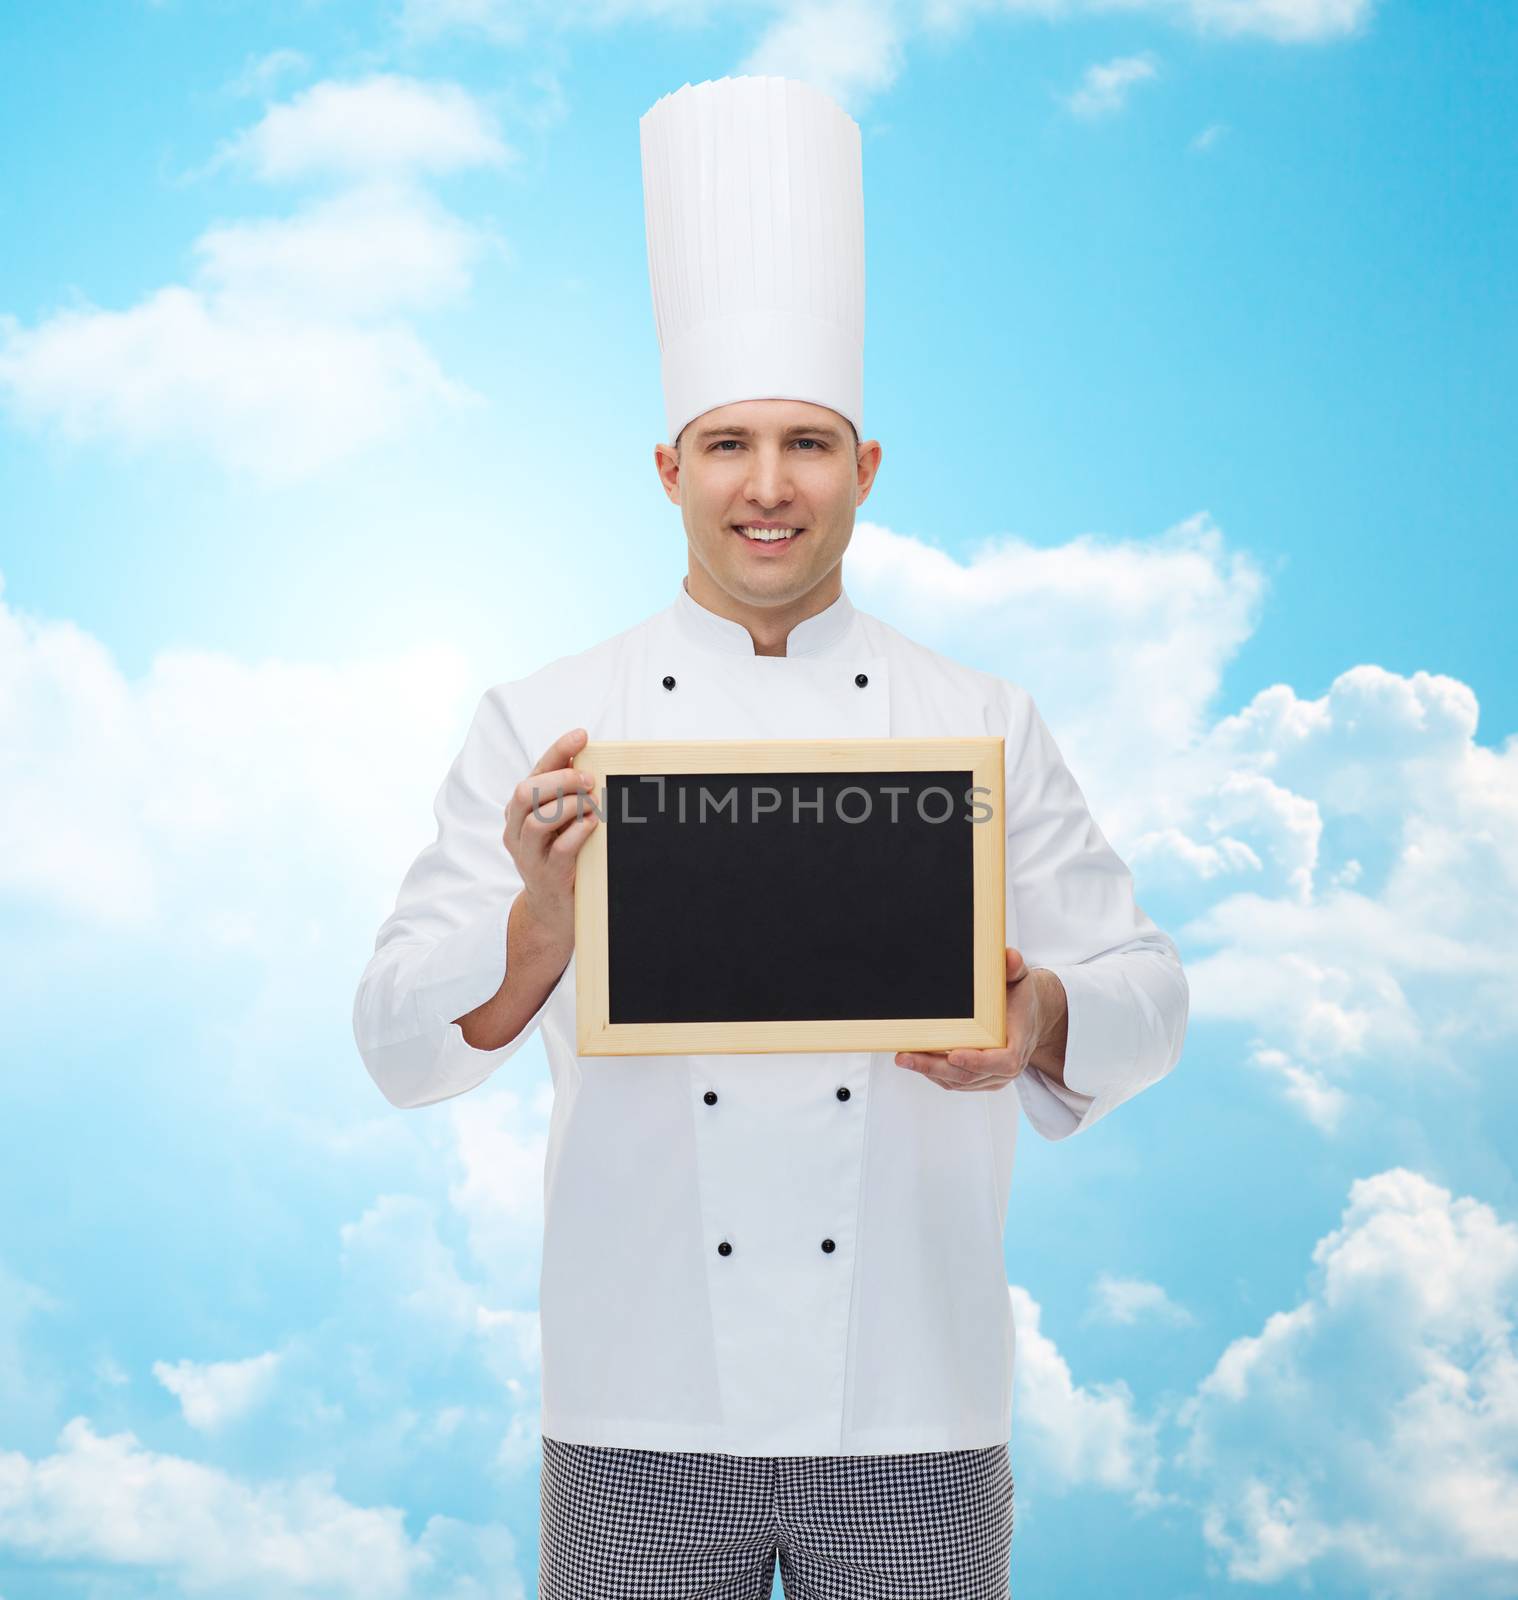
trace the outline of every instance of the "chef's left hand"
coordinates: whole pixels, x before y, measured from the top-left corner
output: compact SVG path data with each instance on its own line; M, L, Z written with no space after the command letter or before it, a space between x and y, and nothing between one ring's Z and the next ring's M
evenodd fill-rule
M980 1049L957 1047L947 1052L898 1052L895 1064L918 1071L947 1090L992 1090L1004 1088L1024 1070L1045 1034L1056 1025L1064 1001L1063 986L1056 974L1043 969L1028 969L1017 949L1006 949L1007 984L1006 1021L1008 1042L1006 1049Z

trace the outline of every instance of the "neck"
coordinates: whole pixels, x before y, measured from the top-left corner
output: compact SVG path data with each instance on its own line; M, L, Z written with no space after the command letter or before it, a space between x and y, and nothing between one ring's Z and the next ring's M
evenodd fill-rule
M790 631L800 622L819 613L837 600L842 591L840 562L807 593L790 601L767 606L747 604L716 584L704 567L692 560L685 585L692 599L716 614L743 625L751 635L757 655L784 656Z

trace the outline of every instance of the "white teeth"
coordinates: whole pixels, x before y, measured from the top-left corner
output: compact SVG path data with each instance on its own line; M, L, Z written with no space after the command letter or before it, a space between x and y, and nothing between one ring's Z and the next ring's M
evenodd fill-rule
M785 529L760 529L737 525L737 530L746 537L762 542L771 542L781 539L789 538L800 530L795 528Z

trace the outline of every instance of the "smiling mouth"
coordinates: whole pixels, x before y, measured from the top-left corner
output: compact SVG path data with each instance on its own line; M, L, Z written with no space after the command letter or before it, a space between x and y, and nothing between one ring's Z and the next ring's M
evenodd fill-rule
M758 544L787 544L806 531L806 528L778 529L765 529L749 528L739 525L732 525L732 530L748 542Z

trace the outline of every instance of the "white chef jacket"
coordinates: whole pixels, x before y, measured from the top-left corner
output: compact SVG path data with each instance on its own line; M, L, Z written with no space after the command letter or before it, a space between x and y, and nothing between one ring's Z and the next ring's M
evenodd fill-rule
M1181 1055L1189 992L1175 946L1136 905L1131 875L1097 826L1027 690L952 661L853 606L847 593L791 630L784 657L756 655L748 629L696 603L682 583L673 604L597 645L487 690L434 803L439 833L409 868L355 994L354 1034L366 1068L392 1105L423 1107L478 1086L541 1029L554 1092L544 1174L544 1235L540 1290L541 1433L571 1443L752 1455L849 1455L984 1447L1009 1442L1015 1333L1002 1248L1019 1112L1048 1140L1083 1130L1171 1069ZM1032 1066L1001 1091L955 1092L895 1063L893 1051L581 1057L577 1054L575 959L519 1035L494 1051L471 1048L455 1020L494 996L505 974L507 913L523 884L501 838L509 794L557 737L582 725L592 740L1005 737L1006 943L1062 979L1069 1007L1063 1087Z

